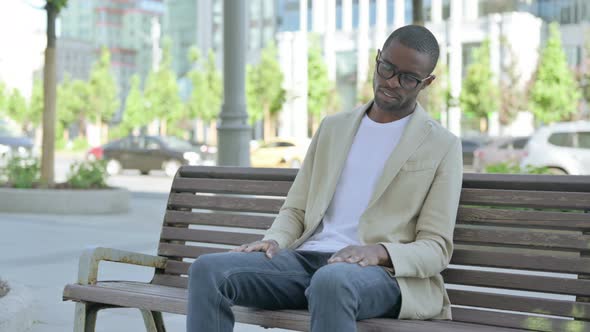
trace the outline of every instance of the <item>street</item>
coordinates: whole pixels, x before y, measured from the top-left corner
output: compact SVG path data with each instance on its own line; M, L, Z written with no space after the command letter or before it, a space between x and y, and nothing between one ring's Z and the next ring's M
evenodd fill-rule
M29 288L35 299L34 324L31 332L55 332L72 331L74 316L74 302L62 302L62 292L65 285L76 281L79 256L86 247L103 246L155 255L166 204L166 195L157 193L150 194L133 193L131 203L131 211L127 214L88 216L81 215L75 216L16 214L0 213L0 226L2 230L0 238L0 273L2 278L24 285ZM144 329L140 312L135 309L113 309L99 312L96 332L139 331ZM154 270L146 268L114 263L100 263L99 280L110 280L119 279L126 280L149 281ZM168 331L185 331L185 316L180 315L166 314L164 317ZM261 328L237 323L236 331L244 332L267 331ZM139 177L160 186L156 189L165 189L163 183L158 183L159 177ZM121 183L133 183L131 175L121 177ZM137 188L148 188L144 183Z

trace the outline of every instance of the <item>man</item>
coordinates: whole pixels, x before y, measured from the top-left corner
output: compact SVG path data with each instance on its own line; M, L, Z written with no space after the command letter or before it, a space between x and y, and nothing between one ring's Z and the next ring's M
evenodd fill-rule
M261 241L244 245L228 253L203 255L192 264L189 275L188 331L232 331L234 322L231 304L268 309L309 309L311 316L311 332L356 331L356 320L378 317L409 319L451 319L450 304L440 272L448 266L453 250L452 239L462 180L461 141L429 118L415 99L436 78L432 74L439 56L438 42L424 26L405 26L391 33L377 57L374 78L374 101L351 112L343 112L325 118L313 139L303 164L274 223Z

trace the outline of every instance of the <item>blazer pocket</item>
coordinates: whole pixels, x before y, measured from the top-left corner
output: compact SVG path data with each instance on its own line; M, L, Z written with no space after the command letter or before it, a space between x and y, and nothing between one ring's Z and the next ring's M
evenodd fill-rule
M434 169L436 166L436 160L423 160L419 161L408 161L403 165L401 169L402 171L411 172L430 170Z

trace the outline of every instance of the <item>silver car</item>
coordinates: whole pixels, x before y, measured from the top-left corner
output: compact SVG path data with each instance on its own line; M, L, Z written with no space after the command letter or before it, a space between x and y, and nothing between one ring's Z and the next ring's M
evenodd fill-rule
M539 167L548 167L553 174L590 175L590 121L571 122L557 123L541 128L534 133L526 147L526 156L521 163L522 168L528 165Z

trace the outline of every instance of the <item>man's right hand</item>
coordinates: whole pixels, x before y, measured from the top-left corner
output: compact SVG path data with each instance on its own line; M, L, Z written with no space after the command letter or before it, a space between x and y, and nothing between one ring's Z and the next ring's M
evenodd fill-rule
M245 253L254 252L264 252L268 258L272 258L279 250L279 243L274 240L266 240L262 241L258 241L251 243L242 245L229 251L232 252L247 252Z

